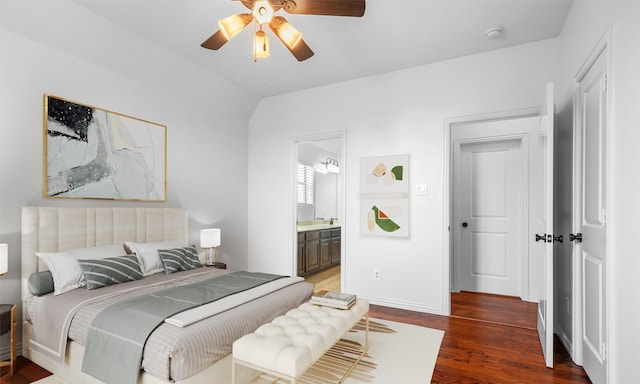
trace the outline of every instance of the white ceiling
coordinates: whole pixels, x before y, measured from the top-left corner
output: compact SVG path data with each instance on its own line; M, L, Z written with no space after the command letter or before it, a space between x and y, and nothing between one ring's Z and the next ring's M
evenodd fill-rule
M72 0L83 6L200 66L239 85L258 96L266 96L289 92L421 65L476 53L559 36L573 0L367 0L365 15L361 18L288 14L282 10L278 12L303 33L303 38L316 54L312 58L299 63L267 28L271 46L271 57L254 62L252 56L252 41L254 26L250 26L217 51L201 48L200 44L216 31L218 19L248 10L238 1L226 0ZM487 40L484 35L485 30L498 26L504 28L504 36L495 40Z

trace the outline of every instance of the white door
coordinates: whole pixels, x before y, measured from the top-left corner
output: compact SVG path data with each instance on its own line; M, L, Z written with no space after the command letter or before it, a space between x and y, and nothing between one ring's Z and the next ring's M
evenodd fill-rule
M456 159L457 181L454 190L454 218L458 240L454 244L454 257L457 261L459 285L460 290L515 296L521 296L522 278L522 256L524 252L523 226L524 220L524 182L525 178L522 139L517 137L503 137L482 142L459 143ZM471 124L465 128L488 134L489 129L508 130L515 120L506 120Z
M537 247L536 263L538 267L538 280L539 296L537 316L537 327L545 361L547 367L553 367L554 304L553 299L554 295L553 288L553 246L554 242L553 227L553 169L554 113L553 84L549 83L546 88L544 109L540 119L538 134L535 139L533 147L536 152L535 158L539 160L535 175L539 188L539 193L532 194L535 199L536 230L535 239Z
M574 233L581 233L582 242L574 242L574 251L579 255L581 274L582 333L578 342L582 343L583 367L594 384L606 383L607 370L606 363L606 279L606 163L607 99L606 92L607 70L605 49L585 73L583 78L578 80L578 92L576 100L577 124L574 140L576 140L575 169L577 189L575 194L576 206L574 221Z

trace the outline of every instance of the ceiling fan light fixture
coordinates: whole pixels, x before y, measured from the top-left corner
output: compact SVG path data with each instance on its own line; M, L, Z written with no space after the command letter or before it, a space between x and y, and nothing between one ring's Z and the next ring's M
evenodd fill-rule
M302 38L302 33L290 24L282 17L277 16L273 18L271 25L272 29L283 43L291 50L295 48L295 47Z
M269 1L265 0L260 0L255 2L253 10L253 16L259 24L266 24L271 22L273 15L274 11Z
M254 39L254 63L259 58L266 58L270 56L269 43L268 38L265 32L261 29L256 32Z
M229 40L240 32L251 22L252 18L251 14L240 14L238 15L232 15L226 18L219 21L219 27L224 36Z

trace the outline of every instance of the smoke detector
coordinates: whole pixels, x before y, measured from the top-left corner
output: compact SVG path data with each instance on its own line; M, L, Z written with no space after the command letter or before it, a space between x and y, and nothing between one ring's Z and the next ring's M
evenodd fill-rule
M502 36L504 31L502 27L494 27L485 31L485 37L489 40L493 40L501 37Z

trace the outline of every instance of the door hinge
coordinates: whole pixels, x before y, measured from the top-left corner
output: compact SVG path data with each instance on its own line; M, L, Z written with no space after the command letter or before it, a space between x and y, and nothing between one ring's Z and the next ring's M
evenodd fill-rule
M606 226L607 218L606 212L606 208L603 208L601 212L601 221L603 226Z
M607 349L607 345L608 344L604 343L602 345L602 356L603 360L607 360L607 356L608 352Z
M603 92L607 92L607 87L608 83L607 79L607 75L605 74L602 79L602 88Z

